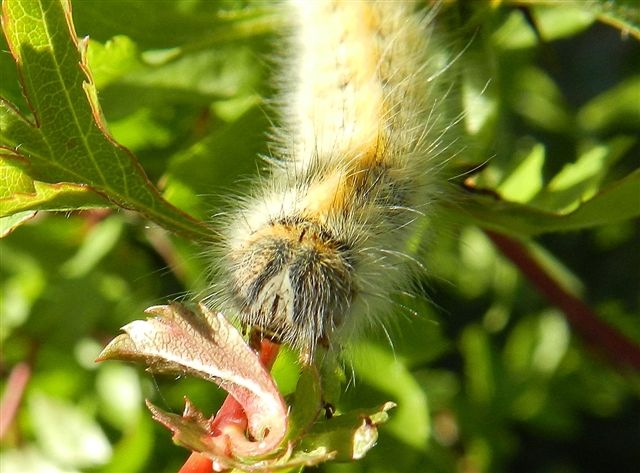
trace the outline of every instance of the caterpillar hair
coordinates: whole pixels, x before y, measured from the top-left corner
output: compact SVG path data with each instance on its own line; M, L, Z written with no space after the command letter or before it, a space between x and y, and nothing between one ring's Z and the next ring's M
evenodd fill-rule
M406 1L291 0L285 4L284 13L291 18L291 28L281 74L280 119L274 134L269 176L257 181L251 196L244 198L236 211L228 215L223 230L223 243L217 250L217 286L207 302L237 316L242 324L258 330L275 341L290 345L310 361L319 345L336 348L390 311L389 294L405 285L411 271L406 247L417 220L429 212L442 190L440 171L452 153L448 134L452 122L441 113L447 87L442 78L445 66L433 36L432 14L417 10L417 3Z

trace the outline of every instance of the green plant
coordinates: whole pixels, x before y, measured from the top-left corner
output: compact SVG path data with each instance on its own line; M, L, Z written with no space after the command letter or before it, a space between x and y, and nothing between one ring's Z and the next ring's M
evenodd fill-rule
M592 445L589 435L612 438L612 444L594 448L624 471L639 461L632 448L639 408L638 357L638 215L640 211L638 148L640 79L638 75L638 9L633 2L588 2L562 6L533 2L471 3L443 9L460 17L459 33L469 45L463 56L462 100L472 144L464 159L471 165L487 161L486 167L453 190L452 204L442 212L442 226L424 257L431 279L417 282L438 305L403 299L420 317L401 315L392 330L393 349L383 336L373 336L351 348L355 382L339 402L341 412L396 402L379 444L361 463L324 465L325 470L436 471L536 471L566 467L572 471L598 471L598 460L570 451L578 444ZM3 429L1 464L14 472L55 466L61 471L176 471L183 460L141 408L143 396L179 411L185 392L203 410L215 411L223 396L197 380L154 378L157 388L130 366L92 363L103 345L147 306L184 294L205 291L206 258L199 257L202 245L215 238L206 222L223 204L221 196L238 177L252 172L268 126L260 101L271 93L267 67L255 58L267 52L281 23L276 13L260 1L241 8L236 2L177 2L159 10L152 2L74 2L73 21L67 2L3 1L3 31L10 42L0 62L1 86L0 118L2 225L7 236L2 243L2 369L6 374L2 418L16 421ZM299 374L294 355L284 350L273 369L281 393L293 394ZM551 299L544 302L519 275L512 261ZM19 412L11 395L26 402ZM550 453L556 445L566 446L562 454ZM74 30L93 39L77 41ZM580 299L597 309L597 317Z

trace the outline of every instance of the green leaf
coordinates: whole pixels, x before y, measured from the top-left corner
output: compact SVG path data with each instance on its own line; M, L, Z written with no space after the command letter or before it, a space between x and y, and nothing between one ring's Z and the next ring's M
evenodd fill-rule
M351 349L354 353L361 352L367 354L366 359L360 359L356 356L353 356L354 367L360 379L372 387L384 393L397 404L398 408L388 426L387 431L406 444L418 450L425 448L430 432L429 404L427 397L414 375L402 361L396 358L394 354L378 345L367 341L361 341Z
M145 51L156 50L155 57L161 60L172 60L177 56L196 49L213 49L217 46L241 39L250 38L279 30L283 26L282 15L278 15L278 7L264 0L200 2L185 1L167 2L160 9L155 2L120 0L110 0L106 2L94 2L78 1L74 6L78 19L77 29L83 34L90 32L93 39L103 42L117 35L124 35L134 38L139 47ZM171 34L167 34L170 27Z
M67 183L89 187L119 206L136 211L166 228L195 240L212 240L213 236L207 227L166 202L150 181L133 155L115 142L108 132L97 99L97 94L85 56L87 41L77 41L68 0L28 2L9 0L3 3L3 27L10 50L16 61L23 84L24 93L34 114L32 121L22 117L16 109L5 101L0 102L0 151L6 158L14 160L33 180L53 184ZM95 203L95 198L89 198L91 206Z
M494 394L496 381L493 365L492 366L490 343L486 332L476 325L470 325L463 332L460 343L461 345L460 350L464 357L466 366L465 371L470 400L481 405L485 405L489 403Z
M585 0L578 2L559 2L555 0L539 0L524 2L517 0L510 0L510 3L518 5L525 3L533 4L537 9L539 16L538 20L541 31L547 40L557 39L574 34L581 31L591 24L593 18L611 25L621 31L622 35L630 35L640 40L640 11L637 0Z
M97 265L117 244L121 235L124 222L119 218L115 217L106 219L93 226L73 257L66 261L60 268L61 273L67 277L71 278L75 278L87 276L92 270L96 270Z
M566 214L542 210L532 207L502 200L482 194L475 194L465 200L464 207L451 207L452 214L463 220L470 220L481 227L519 236L532 236L552 232L578 230L603 225L617 223L640 216L640 169L636 169L625 177L599 191L595 196L583 203L576 209Z
M560 90L548 73L536 67L528 67L520 70L516 74L514 87L517 92L511 95L514 110L533 125L554 133L569 132L573 126L572 119L567 106Z
M640 127L640 108L638 104L640 97L640 75L636 75L611 88L594 98L581 108L577 116L578 123L582 129L588 132L597 132L601 133L606 130L618 128L628 129L636 132Z
M144 66L139 59L139 52L135 43L128 36L118 35L106 42L104 45L96 41L90 41L87 51L87 61L91 69L94 84L100 89L123 76Z
M547 41L551 41L573 36L589 27L594 22L595 18L594 10L590 8L584 8L584 4L577 2L571 2L559 3L557 2L550 8L543 4L538 8L535 9L535 15L536 25L542 37Z
M311 366L304 366L299 378L294 398L294 403L289 415L289 430L287 436L289 440L294 441L303 434L313 423L319 416L321 409L321 388L320 381L317 370Z
M542 187L542 173L545 157L545 152L544 147L540 144L536 144L530 149L528 154L522 159L514 171L510 173L498 188L498 192L506 199L516 202L524 203L529 201L539 192Z
M347 461L361 459L376 444L378 436L377 426L388 421L387 411L395 407L394 403L388 402L376 408L353 411L316 423L308 434L302 439L301 450L328 454L335 452L332 457L339 461Z
M578 207L597 193L606 177L607 173L617 161L623 157L633 144L633 140L626 137L622 137L607 144L600 144L588 147L575 162L567 164L556 174L546 187L545 191L529 204L541 209L566 214Z
M4 217L0 217L0 237L4 237L11 233L14 229L18 227L35 216L36 212L34 211L23 211Z
M589 8L595 13L600 21L607 23L620 30L622 35L630 35L640 40L640 11L636 0L621 0L611 1L599 0L589 2Z
M103 208L110 203L87 187L80 184L59 183L55 184L48 184L38 181L31 181L35 191L31 193L14 193L8 198L0 200L0 215L7 216L20 212L28 210L53 210L57 211L78 210L83 210L93 208Z
M15 165L15 161L0 159L0 180L3 184L0 188L0 217L6 217L20 212L42 210L57 210L62 211L104 207L111 205L108 201L88 187L81 184L65 183L48 184L40 181L33 181L22 169Z
M112 449L108 439L94 418L84 411L81 407L46 395L42 393L34 393L29 400L31 419L38 441L49 457L56 459L59 463L72 467L84 468L101 465L108 461L112 453Z
M265 152L262 137L255 130L263 131L266 127L264 112L253 106L236 120L229 124L222 124L212 133L180 153L176 153L169 164L164 193L166 199L195 215L205 216L211 213L211 209L224 204L224 199L211 193L211 183L220 182L220 176L224 176L226 182L237 182L239 178L252 172L255 165L253 159L234 159L238 157L253 157Z

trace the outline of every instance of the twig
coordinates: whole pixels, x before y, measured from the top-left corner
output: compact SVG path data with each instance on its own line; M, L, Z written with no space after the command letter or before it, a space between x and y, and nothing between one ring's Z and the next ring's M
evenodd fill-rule
M3 439L14 419L16 415L28 381L31 375L31 368L27 362L20 362L12 370L8 378L4 394L0 403L0 439Z
M554 305L563 311L568 321L575 330L587 343L605 356L612 362L620 366L631 366L640 371L640 346L619 332L603 321L581 300L563 288L559 282L552 278L531 254L524 245L513 239L501 234L486 230L486 234L507 258L513 262L537 289L544 296Z

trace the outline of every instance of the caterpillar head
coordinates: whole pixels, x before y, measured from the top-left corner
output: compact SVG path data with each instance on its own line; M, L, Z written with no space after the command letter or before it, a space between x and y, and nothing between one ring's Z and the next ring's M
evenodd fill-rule
M271 222L249 235L243 243L232 249L226 257L229 263L228 297L236 308L240 320L247 325L256 328L275 340L292 346L308 356L312 356L317 344L327 344L332 332L341 325L344 316L348 311L356 292L349 246L338 240L319 224L303 219L282 219Z

